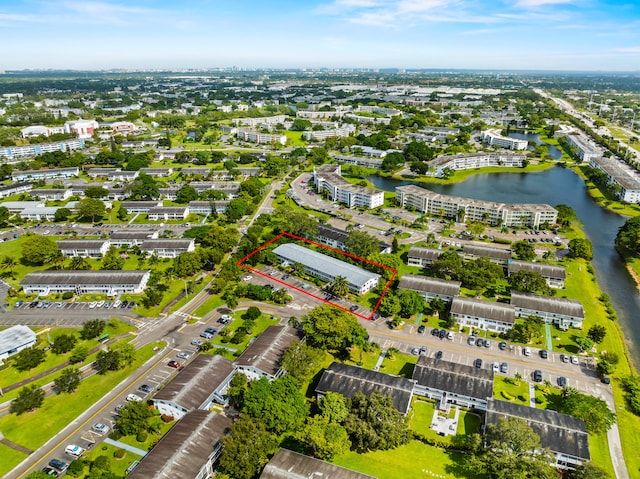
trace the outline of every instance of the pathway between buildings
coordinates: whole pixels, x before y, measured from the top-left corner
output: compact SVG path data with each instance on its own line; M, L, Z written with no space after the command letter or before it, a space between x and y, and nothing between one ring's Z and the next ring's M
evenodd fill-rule
M147 452L143 450L125 443L118 441L113 440L107 437L104 441L106 443L112 445L116 447L121 448L138 455L143 456L143 457L147 455Z

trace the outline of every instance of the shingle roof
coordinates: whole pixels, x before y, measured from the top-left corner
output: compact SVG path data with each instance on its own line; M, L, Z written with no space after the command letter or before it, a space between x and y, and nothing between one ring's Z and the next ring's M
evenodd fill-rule
M473 245L465 244L463 247L463 254L465 255L482 256L494 259L497 259L505 261L509 260L511 257L511 250L477 245Z
M71 239L67 240L57 240L58 249L62 250L69 249L100 249L108 239Z
M243 366L252 367L273 376L278 372L283 354L293 341L300 339L298 331L288 326L279 325L269 327L236 359L236 364Z
M543 311L548 313L557 314L579 318L584 318L584 310L581 301L564 298L538 295L531 293L527 293L511 290L511 303L514 307L519 308L537 311Z
M478 299L455 296L452 302L451 309L451 314L457 314L483 318L498 321L505 323L514 323L515 315L515 310L513 305L482 300Z
M406 289L414 291L436 294L450 296L455 296L459 294L461 285L461 282L441 279L410 274L406 274L399 280L398 289Z
M259 479L370 479L375 479L375 477L367 475L326 462L285 449L281 448L273 457L265 467Z
M413 378L419 385L451 393L483 400L490 398L493 394L493 374L492 370L477 368L462 364L437 359L425 356L420 356L413 372Z
M200 407L233 371L233 364L223 356L201 354L196 357L168 384L155 395L154 399L173 402L189 410Z
M185 415L157 444L142 460L138 466L127 476L131 479L160 479L195 478L204 464L208 461L216 446L223 437L228 434L232 421L224 416L210 411L196 410Z
M187 249L195 241L192 239L183 239L161 238L156 239L148 239L143 242L140 247L141 250L166 249L166 248L181 249Z
M430 260L433 261L437 260L443 253L443 251L435 248L431 248L421 247L412 246L408 253L408 257L412 257Z
M580 419L553 411L534 408L495 399L491 399L488 403L486 414L486 424L497 424L501 418L517 417L526 420L528 425L540 436L541 446L548 448L553 451L589 460L590 456L588 438L584 421Z
M316 389L316 393L337 392L349 398L359 391L368 396L377 391L392 398L394 407L404 414L408 412L413 391L414 382L408 379L341 363L333 362L323 373Z
M27 274L21 282L22 285L68 285L91 284L103 285L114 284L129 284L138 285L142 280L145 275L149 273L149 270L131 270L127 271L115 270L102 270L98 271L84 270L42 270Z

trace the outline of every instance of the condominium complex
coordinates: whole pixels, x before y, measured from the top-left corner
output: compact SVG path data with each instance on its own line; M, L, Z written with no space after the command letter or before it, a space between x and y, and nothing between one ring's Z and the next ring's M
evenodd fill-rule
M384 192L361 186L352 184L341 177L341 165L324 165L314 169L314 182L318 192L326 191L332 201L336 201L347 205L352 208L354 207L375 208L384 204Z
M578 157L583 161L587 161L589 162L593 159L602 155L595 145L585 136L581 134L569 134L565 136L565 138L568 145L574 148Z
M253 142L261 144L279 143L285 146L287 139L286 135L279 134L273 134L263 133L256 131L250 130L238 129L236 135L239 138L245 141Z
M278 124L284 124L287 120L289 116L283 115L277 115L273 116L264 117L248 118L235 118L232 120L234 125L241 126L248 126L252 128L263 126L270 126Z
M428 162L429 166L433 168L437 177L442 177L445 169L460 170L471 169L485 167L523 167L526 156L525 154L517 154L494 152L492 153L486 153L450 156L441 156Z
M510 227L522 227L537 228L545 224L551 225L556 223L557 217L557 210L548 205L542 204L509 204L443 195L414 185L396 187L396 200L402 207L411 207L423 213L454 218L464 215L465 220L482 222Z
M623 161L612 158L598 157L592 157L588 166L601 170L607 175L608 183L617 185L617 197L623 201L631 203L640 203L640 173Z
M355 133L356 129L354 125L346 124L339 128L330 129L324 130L319 130L305 131L302 136L304 140L323 140L328 138L337 137L347 137Z
M17 161L22 158L42 155L43 153L59 151L71 151L84 148L85 144L84 139L78 139L66 140L57 142L33 144L21 146L0 147L0 158L5 158L10 161L13 160Z
M514 150L523 150L527 149L528 141L526 140L519 139L502 136L498 130L492 129L494 130L486 130L481 133L481 138L484 143L488 143L490 145L498 146L504 148Z

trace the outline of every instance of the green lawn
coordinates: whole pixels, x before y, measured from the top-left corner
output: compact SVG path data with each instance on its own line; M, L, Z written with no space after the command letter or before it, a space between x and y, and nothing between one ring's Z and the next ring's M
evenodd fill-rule
M247 347L251 339L258 336L269 326L278 324L279 320L263 314L255 322L251 335L247 335L245 339L240 344L234 344L230 342L222 342L227 337L222 334L217 335L212 342L214 347L219 346L228 347L242 351ZM243 323L241 316L242 312L237 312L232 314L236 319L230 324L225 326L221 332L225 331L229 332L228 338L232 336L236 329L238 329Z
M28 457L26 455L0 443L0 456L2 459L0 462L0 474L2 477L11 470Z
M350 452L337 458L333 462L338 465L382 479L422 479L433 477L436 473L445 478L472 478L476 475L464 474L457 465L462 461L463 455L459 453L449 453L441 449L429 446L414 440L407 444L388 451L378 451L361 454Z
M303 132L299 131L291 131L287 130L283 132L287 139L288 146L305 146L307 143L302 137Z
M141 460L142 456L137 455L131 452L125 450L125 454L123 458L117 460L114 456L114 452L119 448L109 444L102 443L98 449L92 450L82 458L86 461L92 461L99 456L108 456L110 463L110 471L120 478L126 476L126 470L134 460ZM91 473L86 467L85 473L82 477L85 479L89 479L93 477L95 473Z
M451 436L442 437L430 428L431 423L435 409L435 402L418 398L414 398L412 402L411 410L408 423L410 429L432 439L442 442L451 442ZM478 415L461 409L456 434L465 435L480 432L481 419Z
M593 434L589 434L589 446L592 462L607 472L610 478L615 478L616 476L613 467L609 450L608 438L606 434L601 434L597 435ZM637 470L632 470L627 462L628 469L631 477L639 477L633 473Z
M81 382L76 392L69 394L53 395L45 398L43 405L40 409L19 416L12 414L0 418L0 429L7 438L23 446L34 450L38 448L81 414L90 405L96 402L155 354L153 350L159 344L151 344L143 347L137 353L136 358L130 366L122 370L101 375L94 375ZM7 472L0 469L0 473Z
M149 451L178 421L173 421L169 423L160 422L161 427L159 432L155 434L148 434L146 441L142 442L138 442L135 435L124 436L119 439L119 441L124 443L138 448L142 450Z
M528 383L524 380L520 380L517 385L511 382L512 378L509 378L501 376L494 376L494 392L493 397L498 399L505 400L519 404L528 406L530 397ZM521 395L525 400L518 399Z
M207 314L217 308L224 305L225 301L218 295L212 295L194 311L194 315L202 318Z
M418 358L417 356L404 354L395 352L391 358L385 357L379 370L384 373L405 377L411 379L414 367L417 362Z
M349 352L350 354L349 360L344 361L345 364L348 364L362 367L365 369L373 370L377 362L380 355L380 349L376 348L369 351L370 352L365 352L360 348L356 346L352 346Z

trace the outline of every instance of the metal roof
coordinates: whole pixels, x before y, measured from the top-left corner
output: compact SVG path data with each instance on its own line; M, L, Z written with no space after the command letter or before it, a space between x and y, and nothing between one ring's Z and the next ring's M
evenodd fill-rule
M0 355L24 345L36 341L36 335L29 327L22 325L16 325L0 332Z
M513 324L515 319L515 309L513 305L482 300L478 299L455 296L452 302L451 309L451 314L457 314L481 318Z
M414 382L408 379L341 363L333 362L323 373L316 389L316 393L337 392L346 397L351 397L359 391L368 396L377 391L391 397L394 407L403 414L408 413L414 386Z
M483 400L491 398L493 394L493 371L452 362L437 359L425 356L420 356L413 372L413 378L418 385L446 392Z
M490 258L498 259L506 261L511 258L511 250L477 245L473 245L465 244L463 247L463 254L467 255L482 256Z
M273 250L274 253L284 258L291 263L300 263L317 271L322 271L329 275L334 277L341 276L345 277L349 283L355 286L359 289L372 279L377 279L381 276L364 269L337 259L317 252L299 245L290 243L280 245Z
M364 474L295 452L281 448L273 457L265 467L259 479L309 479L313 478L332 479L375 479L375 477Z
M75 239L59 240L57 241L58 249L62 250L69 249L99 249L110 239Z
M118 285L123 284L129 284L138 285L143 279L145 275L149 274L150 270L131 270L127 271L117 270L101 270L97 271L85 270L41 270L27 274L21 282L22 285L83 285L87 284L104 285L114 284Z
M517 260L511 260L508 264L508 273L511 274L519 271L538 272L541 276L564 280L566 277L566 272L564 267L535 262L529 262Z
M451 296L457 296L460 292L461 282L441 279L410 274L406 274L399 280L398 289L406 289L414 291Z
M232 421L223 415L208 411L196 410L187 414L171 429L163 437L140 462L140 463L127 477L131 479L160 479L195 478L213 453L216 446L229 432Z
M408 258L418 258L425 259L433 261L437 260L443 253L443 251L439 249L434 248L420 247L412 246L408 253Z
M235 363L241 366L253 367L272 376L276 374L280 368L280 363L283 355L287 348L296 340L301 339L297 330L285 325L277 325L273 326L269 326L237 359Z
M199 354L177 374L171 382L164 387L154 396L155 400L169 401L179 405L188 410L199 408L214 392L220 385L234 370L232 363L223 356Z
M531 293L527 293L511 290L511 304L517 308L544 312L579 318L584 318L584 310L581 301L564 298L538 295Z
M485 424L497 424L501 418L514 417L524 419L527 423L540 437L541 446L557 453L561 453L588 460L590 459L589 446L585 423L580 419L553 411L534 408L491 398L488 402Z

